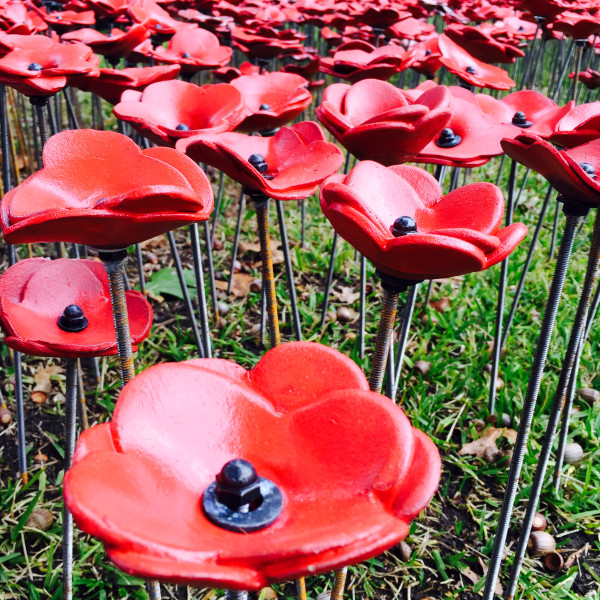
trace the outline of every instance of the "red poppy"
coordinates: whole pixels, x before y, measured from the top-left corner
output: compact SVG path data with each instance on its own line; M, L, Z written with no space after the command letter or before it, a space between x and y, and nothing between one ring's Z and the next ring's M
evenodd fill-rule
M96 94L112 104L118 104L124 91L129 90L143 91L148 85L161 81L168 81L176 78L180 70L179 65L118 69L100 69L100 76L92 78L75 78L70 81L70 85Z
M288 123L298 116L312 102L312 96L308 88L308 82L304 77L290 73L275 72L259 75L247 75L234 79L231 83L243 96L249 114L238 128L243 131L250 132L272 130Z
M271 349L250 372L224 359L200 359L152 366L137 376L121 391L112 420L83 432L64 482L65 501L80 529L103 540L109 556L120 569L143 577L196 585L258 590L267 583L325 571L374 556L407 536L410 521L427 505L438 485L442 465L436 447L428 437L412 427L401 409L379 394L369 391L365 376L349 358L330 348L310 342L291 342ZM230 461L242 458L252 464L261 480L261 495L269 482L279 493L281 512L272 523L259 530L241 534L212 523L202 511L215 478ZM241 514L229 508L228 514Z
M231 34L235 45L250 57L266 59L270 59L286 52L294 52L301 49L305 36L292 29L278 30L268 26L262 26L256 29L237 27L233 28Z
M502 123L511 124L527 130L527 133L538 135L545 138L551 137L559 120L568 113L574 105L573 101L562 107L558 106L555 102L541 93L530 90L523 90L509 94L500 100L498 100L488 94L477 94L476 99L479 106L484 113L492 116Z
M201 131L217 133L234 129L244 118L247 112L243 99L239 91L229 84L209 84L202 86L179 80L173 80L150 84L143 92L129 91L124 93L120 102L114 106L113 111L117 117L129 123L147 137L160 145L174 145L178 138L193 136Z
M576 40L585 40L591 36L594 36L600 33L600 19L587 14L581 14L570 11L565 11L552 22L552 30L561 32Z
M27 6L23 3L19 2L9 2L2 7L0 17L1 27L10 34L32 35L47 30L48 26L41 16L39 9L37 7Z
M95 23L95 15L93 10L77 11L68 10L64 11L51 12L43 16L44 18L49 25L60 34L82 26L93 26Z
M472 56L485 63L514 63L516 59L524 56L524 52L512 44L503 43L495 39L490 35L484 32L481 27L476 27L454 24L449 26L444 30L444 34L460 46Z
M4 196L1 207L2 228L7 243L55 242L59 241L79 243L102 248L123 248L189 223L207 219L214 205L212 188L202 170L192 161L173 149L158 147L142 150L126 136L114 132L83 129L62 132L50 138L44 147L43 154L44 167Z
M374 160L386 165L395 164L412 160L447 124L452 113L452 98L445 86L439 86L421 95L418 101L414 102L403 91L388 83L376 80L364 80L351 86L346 84L332 84L325 89L322 103L316 110L317 117L345 148L360 159Z
M571 148L591 141L600 137L600 101L573 107L556 125L556 129L550 140L554 143L564 147Z
M558 150L551 144L537 136L524 133L515 139L502 141L502 145L505 152L510 157L542 175L560 194L569 199L594 204L600 204L600 182L595 178L600 171L600 139L595 140L567 150Z
M436 139L430 142L421 152L416 160L422 162L463 167L473 167L480 166L488 162L491 157L501 155L503 151L500 143L503 138L511 138L517 136L521 131L517 126L500 122L494 117L484 113L478 106L475 94L458 86L450 86L449 90L453 96L452 109L452 115L445 128ZM425 82L433 87L433 82ZM420 103L420 96L415 100ZM421 88L426 90L428 85Z
M178 16L179 16L186 21L191 21L202 24L207 29L213 30L220 26L226 26L233 23L233 18L226 16L218 16L202 13L196 9L189 8L178 11Z
M322 181L337 171L343 161L343 153L334 144L326 142L322 130L315 122L301 122L288 127L283 127L272 137L252 136L236 133L226 133L215 135L201 135L181 140L177 143L177 149L187 154L196 161L204 162L221 170L248 189L262 192L272 198L282 200L303 199L314 193ZM254 161L254 157L260 157L261 160Z
M387 32L390 37L394 37L403 40L414 40L419 41L429 37L430 36L435 33L435 26L422 20L411 17L409 17L398 22L388 28Z
M237 68L231 66L223 67L219 69L215 69L213 72L214 77L219 81L229 83L233 80L243 75L256 75L260 74L260 67L247 61L244 62Z
M406 165L382 166L370 160L358 164L349 175L334 175L325 182L321 189L321 208L338 233L373 263L376 268L395 277L411 280L446 278L486 269L506 258L526 235L527 229L521 222L501 229L504 212L504 201L500 189L489 183L475 183L457 189L443 197L438 181L422 169Z
M79 42L88 45L93 51L105 56L111 61L114 61L127 56L134 48L150 37L150 32L144 25L138 24L134 24L126 32L116 28L112 29L110 34L105 35L91 28L86 28L67 33L62 36L62 41Z
M320 62L320 70L325 73L340 78L345 79L353 83L365 79L374 79L387 80L406 67L405 57L406 53L400 46L388 45L377 48L367 42L356 40L341 45L332 57L322 58Z
M115 19L126 14L128 8L131 3L131 0L85 0L94 10L111 18Z
M407 50L406 57L407 66L420 73L424 74L428 77L433 77L437 71L441 66L441 55L437 41L439 35L435 34L413 45Z
M182 28L171 38L166 49L162 46L158 46L151 55L159 62L181 65L182 72L194 73L200 70L225 66L229 61L233 52L232 48L220 45L217 36L209 31L192 25Z
M570 2L562 0L521 0L517 3L519 10L529 12L538 17L543 17L552 20L557 15L566 9L570 7Z
M174 34L180 28L186 24L171 17L169 13L152 0L134 0L128 7L128 13L134 22L143 24L151 30L153 34L166 36Z
M25 44L0 58L0 82L16 89L23 94L30 96L39 96L52 95L67 85L69 76L97 76L100 58L94 54L91 48L83 44L61 44L44 36L31 36L31 38L43 38L48 41L42 42L38 40L29 44Z
M585 71L578 73L578 80L582 83L589 89L598 89L600 86L600 72L589 68ZM576 73L570 73L570 78L574 78Z
M0 321L6 333L4 341L10 348L36 356L77 357L117 355L117 348L108 279L104 266L99 261L85 260L32 258L20 261L8 269L0 278ZM133 348L148 335L152 322L152 308L142 294L136 291L127 291L126 296ZM66 308L73 305L79 306L84 316L72 321L76 325L85 318L87 323L81 322L82 330L74 332L64 330L58 323Z
M482 62L478 60L444 34L441 34L438 39L438 44L441 54L441 62L451 73L455 74L470 85L479 87L503 90L508 90L515 86L515 82L510 78L505 70Z

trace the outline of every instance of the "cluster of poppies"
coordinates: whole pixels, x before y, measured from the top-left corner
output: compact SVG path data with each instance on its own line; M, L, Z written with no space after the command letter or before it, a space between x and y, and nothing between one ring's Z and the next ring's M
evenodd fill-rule
M198 162L219 169L251 195L278 200L303 200L320 190L320 206L335 230L389 279L411 282L462 275L486 269L506 259L528 233L522 222L502 227L505 210L502 190L487 181L458 187L443 196L441 175L447 167L473 169L504 153L545 176L561 195L576 202L600 204L600 102L559 104L543 93L526 89L497 97L516 86L504 66L524 58L524 47L552 39L584 40L590 52L600 49L600 7L589 1L357 2L302 0L279 3L208 1L198 4L144 0L72 0L66 4L13 1L0 6L0 81L52 112L48 98L69 86L109 103L122 131L129 131L143 149L123 133L85 129L57 132L43 147L43 167L11 191L6 172L0 218L7 244L61 242L91 246L113 258L126 247L174 229L210 218L214 192ZM125 387L112 420L83 433L65 481L65 499L79 526L102 539L112 560L125 571L155 579L252 590L274 581L339 567L370 557L406 537L409 523L429 502L440 480L440 455L430 439L412 427L401 410L370 389L361 369L340 353L321 345L298 342L272 348L250 372L219 358L150 367ZM20 352L70 358L121 353L113 325L114 291L100 263L88 260L38 258L19 261L0 278L0 315L7 345ZM133 348L149 334L153 311L142 293L127 291L126 304ZM592 89L600 86L599 73L590 66L572 76ZM395 85L410 70L427 80L408 89ZM359 163L338 174L345 158L340 146ZM407 162L438 165L437 177ZM301 119L314 100L317 121ZM443 34L435 30L439 18L447 24ZM442 85L448 73L455 85Z

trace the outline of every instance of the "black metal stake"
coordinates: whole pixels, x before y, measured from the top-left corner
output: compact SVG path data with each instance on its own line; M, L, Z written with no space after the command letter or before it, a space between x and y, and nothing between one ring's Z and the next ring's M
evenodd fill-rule
M418 289L421 286L417 283L408 288L407 296L402 315L401 322L401 326L396 359L396 367L394 381L393 393L392 397L395 397L399 386L400 379L404 357L409 336L410 330Z
M202 333L202 337L204 344L204 357L211 358L212 354L211 349L207 304L206 300L202 256L200 246L199 232L197 223L194 223L189 226L191 243L193 255L193 264L197 295L198 308Z
M230 277L227 290L227 295L231 294L233 284L235 268L241 230L245 208L245 193L243 187L240 192L238 214L237 222L231 261ZM216 313L216 306L215 311Z
M499 518L498 528L496 533L485 584L483 600L492 600L493 598L514 504L528 438L540 388L541 381L558 308L571 256L573 243L577 229L588 209L579 205L565 204L566 223L548 299L524 402L505 492Z

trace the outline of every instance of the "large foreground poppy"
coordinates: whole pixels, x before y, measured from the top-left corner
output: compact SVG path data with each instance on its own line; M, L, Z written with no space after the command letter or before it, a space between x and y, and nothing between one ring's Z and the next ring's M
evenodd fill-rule
M320 572L372 557L407 536L410 521L425 507L438 486L441 465L438 451L426 435L412 428L404 413L386 398L369 390L363 373L351 360L335 350L314 343L293 342L271 349L250 372L223 359L200 359L151 367L132 380L121 392L112 421L83 432L64 482L65 501L79 527L104 541L109 557L123 570L141 576L191 584L255 590L269 582ZM230 531L212 523L203 512L204 496L225 464L242 458L279 489L283 509L271 525L250 533Z

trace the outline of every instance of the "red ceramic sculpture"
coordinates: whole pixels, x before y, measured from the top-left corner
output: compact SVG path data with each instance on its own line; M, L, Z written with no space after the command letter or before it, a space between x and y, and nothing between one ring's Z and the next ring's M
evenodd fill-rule
M144 135L158 144L173 146L178 139L191 136L203 131L209 133L230 131L243 121L248 112L241 94L236 88L229 84L209 84L202 86L179 80L157 82L145 88L143 92L129 91L124 93L119 104L114 106L113 111L118 118L129 123Z
M407 52L406 57L407 64L414 70L429 77L433 77L434 75L441 66L441 54L438 45L438 35L434 34L428 38L411 46Z
M403 411L382 395L369 391L365 376L351 360L335 350L314 343L292 342L271 349L250 372L223 359L199 359L150 367L125 386L118 399L112 421L84 431L76 447L73 466L64 477L65 501L80 529L103 540L109 556L119 568L139 576L201 586L256 590L268 583L320 572L372 557L407 536L410 521L426 506L438 486L441 467L439 453L429 438L411 426ZM260 517L255 513L278 496L280 510L271 524L252 532L230 531L208 519L205 513L216 494L224 518L247 523ZM244 475L249 485L234 498L228 489ZM242 503L252 508L252 498L261 505L245 515L234 507ZM237 459L250 462L261 479L253 485L254 471Z
M422 94L415 103L401 90L391 84L377 80L364 80L351 86L347 84L332 84L325 89L322 103L316 110L317 117L345 148L360 159L374 160L386 165L397 164L411 160L433 139L439 134L449 121L452 110L452 98L445 87L439 86Z
M489 183L474 183L455 190L444 197L436 179L423 170L413 166L399 165L384 167L374 162L365 161L358 164L348 175L334 175L325 182L321 190L321 208L338 233L383 272L402 279L419 280L451 277L485 269L501 261L510 254L527 233L527 229L521 222L501 229L504 212L504 202L501 190Z
M539 173L548 180L554 189L566 198L586 203L600 204L600 182L596 179L600 171L600 138L568 150L558 150L551 144L539 137L528 134L523 134L512 140L503 140L502 145L505 153L513 159Z
M502 90L508 90L515 86L515 82L510 78L505 70L485 63L478 60L444 34L441 34L438 39L438 44L441 54L441 62L451 73L455 74L469 84L478 87L488 88Z
M76 260L68 259L49 260L44 258L34 258L20 261L8 269L0 278L0 321L5 332L4 344L15 350L35 356L72 357L89 357L118 354L108 280L104 266L98 261L80 259ZM137 351L137 344L148 335L152 322L152 307L139 291L127 291L126 296L133 351ZM59 323L66 309L74 305L81 309L83 315L76 315L68 321L76 331L66 331Z
M574 106L573 100L563 107L558 106L553 100L538 92L530 90L522 90L508 95L499 100L488 94L476 94L476 101L483 112L494 117L502 123L514 125L527 131L527 133L533 134L546 138L550 137L554 132L557 124Z
M467 26L454 24L447 27L444 31L445 35L460 46L472 56L481 61L488 64L497 63L514 63L516 59L524 56L524 52L512 44L504 43L497 40L491 35L486 33L479 27Z
M23 94L30 96L45 96L54 94L66 86L70 76L97 76L100 58L93 54L92 49L83 44L61 44L46 36L31 36L31 41L20 44L17 48L0 58L0 82L16 89Z
M591 141L600 137L600 101L573 107L557 124L554 134L550 138L552 142L563 147L571 148Z
M129 4L127 10L134 22L143 24L151 30L153 34L158 35L171 36L181 27L186 24L173 18L169 14L169 13L152 0L135 0Z
M72 78L69 84L82 90L93 92L112 104L117 104L125 90L134 90L141 93L149 85L162 81L169 81L176 78L180 70L179 64L162 66L118 69L100 69L99 77Z
M153 51L152 55L158 62L170 64L179 64L184 72L191 73L210 68L224 67L229 61L233 52L232 48L221 46L216 35L204 29L194 26L183 27L173 35L166 48L159 46Z
M73 130L60 133L49 139L43 150L44 167L5 195L2 200L1 215L4 238L9 244L59 241L79 243L106 249L126 247L189 223L207 219L213 207L213 191L203 171L189 158L170 148L156 147L142 150L126 136L113 132L89 130Z
M242 94L247 108L250 113L238 128L245 132L251 132L272 130L288 123L300 114L312 102L312 95L307 88L309 82L301 76L290 73L274 72L261 75L245 75L233 80L231 84Z
M600 72L589 68L585 71L579 72L577 75L579 81L585 85L589 89L594 90L600 88ZM574 78L576 73L571 73L569 78Z
M282 127L273 137L252 136L236 133L226 133L215 135L201 135L181 140L177 143L177 149L189 155L193 160L206 163L219 169L248 189L262 192L268 196L280 200L303 199L314 193L322 181L337 171L343 161L343 152L334 144L327 142L320 127L315 122L302 122L289 127Z
M236 27L232 29L232 37L235 44L239 48L250 57L255 58L270 59L286 52L295 52L302 48L302 43L305 36L297 33L294 29L277 30L268 26L263 26L255 29L250 28Z

